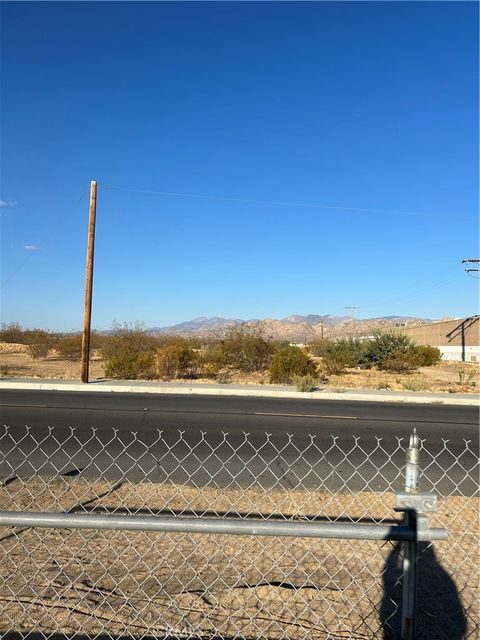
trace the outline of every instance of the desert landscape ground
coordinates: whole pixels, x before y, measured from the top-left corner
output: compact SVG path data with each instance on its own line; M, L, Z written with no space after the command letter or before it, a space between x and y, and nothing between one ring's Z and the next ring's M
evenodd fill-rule
M459 393L478 393L479 365L474 363L448 362L444 361L429 367L421 367L414 371L406 373L397 373L375 370L350 369L339 375L332 375L321 383L321 388L334 389L366 389L379 390L383 389ZM33 359L26 344L0 343L0 373L2 377L42 378L51 379L80 379L80 363L62 358L55 350L51 350L44 359ZM260 384L268 385L268 374L263 372L246 373L238 371L229 371L229 379L231 383ZM94 350L91 357L90 374L92 380L105 379L105 362L99 350ZM199 384L209 382L213 380L200 376L194 381ZM321 364L321 358L312 357L317 364Z
M19 632L29 632L31 619L37 621L36 631L48 634L62 628L62 633L101 633L107 626L110 634L174 634L180 638L221 632L222 637L268 638L327 638L364 640L383 636L398 625L400 594L397 584L400 573L399 545L393 542L246 537L173 533L140 533L86 530L45 530L28 528L2 534L3 559L0 570L0 625L4 627L13 619ZM223 490L171 485L91 482L79 477L14 479L0 489L0 507L26 510L92 512L188 514L191 509L235 513L256 511L271 519L280 509L285 520L308 519L321 515L324 520L394 524L393 493L329 493L302 491ZM432 526L446 526L451 541L422 545L421 566L427 568L419 583L418 638L426 638L433 628L440 638L457 638L456 631L465 624L465 638L474 636L475 628L476 534L478 499L456 496L441 500L439 512L431 517ZM442 609L450 611L439 627L435 619Z

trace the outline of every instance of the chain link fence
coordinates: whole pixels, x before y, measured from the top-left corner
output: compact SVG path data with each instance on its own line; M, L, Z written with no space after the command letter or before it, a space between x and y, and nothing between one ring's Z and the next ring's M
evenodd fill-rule
M0 527L0 635L8 640L20 638L110 637L290 639L315 638L338 640L393 639L402 637L402 564L404 544L395 538L402 525L402 515L394 510L396 492L403 490L406 443L400 439L388 443L370 437L341 440L333 436L327 446L312 437L262 434L197 433L152 431L139 433L104 429L16 428L3 427L0 431L0 511L29 514L50 513L89 516L89 528L79 528L64 521L59 529L51 524ZM416 638L456 640L479 637L478 450L470 444L421 442L421 490L434 492L439 498L438 511L429 515L430 526L446 528L449 539L419 543ZM208 530L126 530L121 525L129 516L203 525L208 521L247 528L241 535ZM353 525L385 532L381 540L309 537L305 527L346 526L347 535ZM99 528L105 517L122 521L113 531ZM279 525L291 527L286 538Z

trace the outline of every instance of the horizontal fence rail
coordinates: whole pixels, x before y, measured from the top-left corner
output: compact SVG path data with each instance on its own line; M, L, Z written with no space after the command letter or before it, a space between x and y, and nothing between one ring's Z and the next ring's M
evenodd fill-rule
M457 640L478 637L478 516L478 448L471 443L425 442L416 436L409 439L348 438L261 434L230 435L220 432L149 431L140 433L105 429L10 428L0 428L0 636L17 640L34 632L42 639L58 633L64 638L124 637L248 639L431 639Z
M288 522L251 521L228 519L197 518L141 516L98 516L56 513L23 513L0 511L0 526L88 529L125 531L175 532L207 534L254 536L299 537L316 538L406 541L420 540L427 541L447 539L447 531L442 528L430 528L419 537L415 528L401 525L393 526L330 523L326 524Z

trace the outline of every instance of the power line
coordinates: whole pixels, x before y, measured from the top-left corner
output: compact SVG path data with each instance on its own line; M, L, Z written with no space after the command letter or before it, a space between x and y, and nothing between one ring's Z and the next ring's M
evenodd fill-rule
M461 264L468 264L466 265L473 264L478 264L480 263L480 259L463 259ZM467 268L463 270L468 274L480 272L480 268L476 267L477 268Z
M7 277L5 281L1 284L0 289L3 290L6 285L20 270L28 261L31 257L32 257L33 253L29 253L27 256L11 274Z
M429 212L419 212L385 209L380 209L357 207L351 207L319 203L314 203L262 200L232 197L191 193L171 192L146 189L141 189L126 187L120 187L105 185L98 185L99 188L109 190L156 195L167 197L173 197L188 198L241 203L257 204L303 208L338 210L338 211L382 214L432 217L439 218L451 218L452 214L437 214ZM469 216L456 216L456 218L464 218L469 219Z
M30 259L33 256L34 252L30 252L27 256L8 277L4 280L0 286L0 291L5 287ZM53 234L53 225L51 225L45 230L37 237L40 241L40 246L45 243L46 240L51 238ZM88 195L89 191L85 191L82 195L73 206L77 207L86 195Z

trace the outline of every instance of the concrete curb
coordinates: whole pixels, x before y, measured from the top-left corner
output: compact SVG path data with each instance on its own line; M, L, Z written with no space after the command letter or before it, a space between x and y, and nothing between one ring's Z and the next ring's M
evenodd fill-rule
M110 384L102 382L94 382L87 385L74 381L68 382L49 381L1 380L0 389L23 390L38 390L109 393L146 393L196 395L210 395L304 399L385 402L478 406L480 402L479 394L459 395L445 393L423 394L412 392L351 391L351 390L335 392L320 390L312 392L300 392L286 389L256 388L234 388L229 385L215 386L207 386L202 384L169 386L158 384L132 384L127 382L115 384Z

